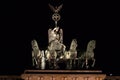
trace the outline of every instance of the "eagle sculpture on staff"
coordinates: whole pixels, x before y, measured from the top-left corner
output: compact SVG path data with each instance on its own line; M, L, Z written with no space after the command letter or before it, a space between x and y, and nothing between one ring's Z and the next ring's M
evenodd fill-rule
M50 4L48 4L50 8L54 13L58 13L61 9L63 5L62 3L61 5L57 7L58 6L54 7Z
M58 27L57 24L61 17L59 13L58 13L61 9L63 5L62 3L61 5L57 7L58 6L54 7L50 4L48 4L50 8L54 13L52 16L52 20L55 21L55 27L57 28ZM55 29L55 28L54 27L54 29Z

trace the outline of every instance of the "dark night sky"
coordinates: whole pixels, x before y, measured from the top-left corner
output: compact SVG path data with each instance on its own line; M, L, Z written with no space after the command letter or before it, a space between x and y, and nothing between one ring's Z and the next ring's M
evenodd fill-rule
M60 10L61 18L61 19L58 24L63 30L64 34L64 45L69 46L73 38L76 38L78 42L78 47L77 49L82 51L86 49L87 42L92 39L95 39L96 41L95 55L96 61L96 68L99 69L103 70L103 72L107 73L120 74L120 63L119 52L120 54L119 47L119 32L120 34L118 27L119 27L118 22L118 7L117 2L101 2L83 1L75 0L77 1L53 0L42 0L38 1L32 1L10 2L3 2L1 12L2 12L0 25L0 74L20 74L26 69L31 69L32 64L31 55L31 40L35 38L38 42L40 49L44 49L47 47L48 41L47 36L48 38L48 32L47 32L50 27L54 28L54 23L51 18L52 12L48 7L48 3L50 3L53 5L59 5L63 2L63 7L61 11Z

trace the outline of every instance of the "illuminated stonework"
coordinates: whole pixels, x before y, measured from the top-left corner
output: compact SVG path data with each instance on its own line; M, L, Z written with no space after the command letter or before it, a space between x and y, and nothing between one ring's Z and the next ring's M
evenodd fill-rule
M106 75L101 73L103 72L99 70L27 70L24 72L25 73L21 75L22 79L27 80L104 80L106 76ZM27 78L30 77L29 79Z

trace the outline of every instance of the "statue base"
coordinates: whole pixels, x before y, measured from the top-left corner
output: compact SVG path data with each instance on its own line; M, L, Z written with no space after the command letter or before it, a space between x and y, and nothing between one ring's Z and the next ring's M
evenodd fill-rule
M25 70L23 74L21 75L22 79L27 80L104 80L106 76L106 74L103 74L101 70Z

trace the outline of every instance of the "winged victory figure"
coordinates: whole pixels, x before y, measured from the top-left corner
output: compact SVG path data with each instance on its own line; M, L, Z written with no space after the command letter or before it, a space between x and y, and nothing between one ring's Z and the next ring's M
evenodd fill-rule
M48 39L49 43L50 43L50 42L55 40L56 39L61 43L63 43L63 30L61 29L58 28L60 27L55 27L53 30L51 29L48 30L48 37L49 41Z
M50 4L48 4L50 8L53 12L58 13L61 9L63 5L62 3L61 5L57 7L58 6L54 7Z

